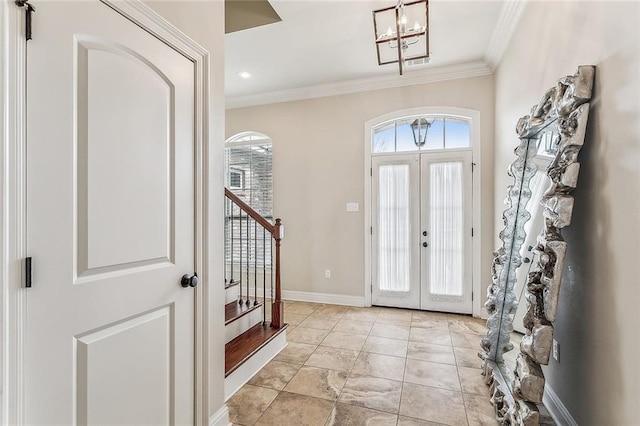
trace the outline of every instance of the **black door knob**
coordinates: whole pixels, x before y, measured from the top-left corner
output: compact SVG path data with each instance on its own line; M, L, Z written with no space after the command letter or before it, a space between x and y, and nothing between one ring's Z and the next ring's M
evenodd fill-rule
M424 247L428 247L428 243L427 242L423 242L422 245Z
M425 236L429 235L428 234L428 232L427 231L423 231L422 235Z
M196 272L192 275L186 274L182 276L181 282L181 286L185 288L190 287L196 287L198 283L198 277Z

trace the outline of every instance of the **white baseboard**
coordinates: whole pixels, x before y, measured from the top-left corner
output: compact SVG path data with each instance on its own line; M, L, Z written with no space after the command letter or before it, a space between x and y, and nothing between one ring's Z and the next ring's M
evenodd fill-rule
M285 329L274 338L227 377L225 379L224 386L225 398L225 402L232 396L248 381L281 351L287 345Z
M543 397L543 403L545 407L549 412L555 423L560 426L578 426L578 424L564 405L563 403L554 391L547 384L545 387Z
M292 291L282 291L282 298L286 300L299 301L318 303L325 303L330 304L352 306L361 307L365 306L363 296L353 296L334 294L310 292Z
M232 426L229 418L229 411L227 406L223 405L214 415L209 418L209 426Z
M282 290L282 297L284 300L299 301L317 303L322 303L360 307L364 307L364 297L358 296L352 296L336 294L309 292ZM263 297L263 293L262 288L258 287L257 293L258 297ZM249 293L252 299L254 295L254 288L249 286ZM270 294L269 289L267 289L267 298Z

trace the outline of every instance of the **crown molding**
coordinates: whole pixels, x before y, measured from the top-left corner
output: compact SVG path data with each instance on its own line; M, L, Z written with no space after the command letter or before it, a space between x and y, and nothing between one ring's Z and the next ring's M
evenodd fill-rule
M446 66L416 71L411 71L402 76L396 75L389 75L343 81L306 87L267 92L253 95L230 97L226 98L226 108L229 109L309 99L392 88L465 78L488 75L492 74L492 70L482 61Z
M495 71L508 45L519 22L526 4L530 0L509 0L504 2L499 18L484 57L484 61L492 71Z

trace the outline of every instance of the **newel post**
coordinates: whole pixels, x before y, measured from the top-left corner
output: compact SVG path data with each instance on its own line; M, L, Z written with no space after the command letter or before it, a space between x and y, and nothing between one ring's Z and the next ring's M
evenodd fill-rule
M281 287L280 253L280 248L282 236L282 226L281 219L277 218L274 226L275 234L275 298L272 307L272 326L279 329L284 323L284 303L282 302Z

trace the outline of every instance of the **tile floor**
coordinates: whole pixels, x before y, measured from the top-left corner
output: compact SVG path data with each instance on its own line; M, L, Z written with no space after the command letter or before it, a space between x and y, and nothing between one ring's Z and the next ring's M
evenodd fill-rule
M489 392L480 373L479 339L486 334L485 321L466 316L386 308L359 308L301 302L285 302L285 321L290 324L287 333L288 346L269 363L228 401L231 421L238 425L377 425L381 426L466 425L495 425L493 409L489 402Z

